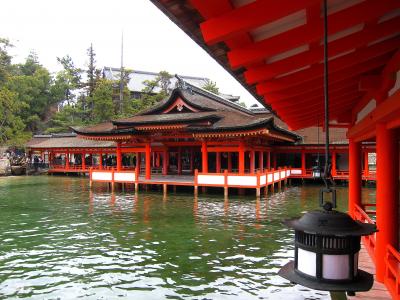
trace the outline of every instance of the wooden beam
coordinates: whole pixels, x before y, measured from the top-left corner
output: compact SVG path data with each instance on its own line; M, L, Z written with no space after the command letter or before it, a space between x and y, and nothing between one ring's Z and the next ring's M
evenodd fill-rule
M322 19L319 26L310 26L306 24L267 39L240 48L234 49L228 53L228 58L232 68L237 68L243 66L248 66L255 62L265 59L301 46L313 41L321 39L323 32ZM376 0L372 0L363 2L346 9L333 14L329 16L329 36L346 29L379 17L390 11L398 8L398 3L394 0L386 0L382 1ZM266 10L260 12L267 15Z
M298 0L294 1L290 0L281 0L278 2L274 0L265 0L261 1L256 1L233 10L225 14L215 18L212 18L200 24L200 28L205 42L210 45L219 42L230 39L236 35L279 19L296 12L312 4L319 2L319 0Z
M282 100L278 102L268 102L273 109L287 109L294 108L298 109L300 105L306 105L307 109L309 105L314 105L319 104L323 106L323 92L315 92L311 94L307 95L309 96L298 97ZM340 99L341 96L346 95L350 93L358 92L357 86L353 85L354 86L343 87L345 88L333 91L329 90L329 96L334 99Z
M379 57L388 53L400 47L400 36L387 41L374 45L362 50L357 51L334 60L329 63L329 75L355 65L366 63L376 57ZM280 78L267 81L262 85L269 85L288 86L318 78L323 76L323 64L319 64L308 69L294 73Z
M258 67L250 68L244 73L247 83L252 84L271 79L280 74L282 74L319 62L323 59L323 47L319 46L314 49L271 63ZM396 33L400 27L400 17L398 17L375 26L367 30L361 31L331 42L328 49L329 57L331 58L347 51L361 47L381 38Z
M382 84L382 79L380 75L365 75L360 78L359 85L359 90L361 91L365 91L376 90L380 88Z
M275 92L271 92L264 94L264 98L267 103L272 103L281 100L295 97L302 98L307 97L307 94L317 90L323 91L323 77L303 84L302 83L301 88L297 87L290 87L284 90L279 91ZM360 79L357 78L347 78L334 82L329 85L329 90L332 91L339 90L346 86L357 85Z
M323 65L319 66L313 67L305 71L296 73L292 75L289 75L279 79L262 83L256 86L258 94L263 95L267 93L286 89L289 87L293 87L297 86L302 89L302 85L310 81L315 80L315 82L320 82L321 78L323 78ZM334 83L343 80L347 78L351 78L359 74L375 69L384 65L390 57L390 54L386 54L361 63L344 68L338 71L333 70L330 67L330 83Z
M386 94L389 89L391 88L394 83L395 78L394 74L400 69L400 49L390 58L389 62L387 62L385 67L381 73L381 85L378 89L371 91L362 98L354 107L352 112L354 117L369 103L371 99L381 97Z
M386 100L379 105L371 112L349 130L347 134L347 138L355 138L368 132L373 131L377 123L388 123L396 121L400 119L400 89L398 91Z
M298 117L302 117L314 114L315 113L319 113L324 111L323 98L320 98L319 101L315 101L315 104L305 105L300 105L296 107L277 109L280 115L285 116L285 118ZM353 105L353 100L361 97L359 91L354 91L343 95L337 98L330 98L330 109L347 106L347 104ZM306 109L303 108L306 107Z

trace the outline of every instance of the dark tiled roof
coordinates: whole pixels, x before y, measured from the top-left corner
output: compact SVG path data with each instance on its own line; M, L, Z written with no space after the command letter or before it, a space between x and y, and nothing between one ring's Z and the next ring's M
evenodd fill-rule
M26 147L33 149L48 148L46 149L53 148L97 148L102 147L100 148L116 147L115 143L111 141L101 141L89 140L80 138L75 134L69 134L65 136L63 135L38 135L34 136L31 140L27 142Z
M188 124L187 132L209 132L222 131L245 130L268 128L287 136L296 140L299 138L296 134L275 125L272 115L256 114L249 110L239 105L229 101L203 89L193 86L185 82L185 87L174 89L170 96L149 109L142 111L132 117L113 121L112 123L105 123L89 127L81 128L73 128L78 133L84 135L104 135L143 134L143 132L135 129L134 126L154 124L175 124L184 123ZM190 106L200 111L198 112L162 113L175 102L177 98L182 98L182 100ZM208 127L198 123L199 121L210 121ZM120 125L119 129L115 128Z

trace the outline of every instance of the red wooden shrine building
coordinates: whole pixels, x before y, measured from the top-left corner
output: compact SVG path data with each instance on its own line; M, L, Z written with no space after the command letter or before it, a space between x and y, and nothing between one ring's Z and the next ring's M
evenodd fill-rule
M128 119L116 121L76 130L80 137L75 133L70 134L40 135L36 136L26 145L32 156L40 155L45 163L49 164L49 173L89 173L89 170L133 170L140 164L137 176L147 180L157 178L157 183L168 182L166 175L194 176L196 168L202 173L223 173L225 170L230 173L253 174L257 172L291 166L291 178L312 178L312 167L316 165L316 160L323 166L323 131L315 127L291 133L282 121L265 109L249 110L198 87L182 82L186 87L173 90L169 98L152 108ZM332 173L335 179L348 179L348 143L343 130L335 129L333 137L335 144L332 148ZM365 180L374 180L375 176L373 160L368 160L369 154L374 153L376 147L372 144L363 146L364 166L361 176ZM194 178L186 177L188 185L194 185Z
M399 203L400 75L400 2L396 0L328 0L328 49L329 65L330 127L341 127L346 129L349 140L349 213L355 218L368 222L375 220L379 231L364 243L376 265L376 280L385 283L393 299L400 299L399 209ZM323 25L321 0L222 0L218 1L210 0L152 0L152 2L204 49L272 111L276 113L290 128L295 130L320 124L324 114L323 95ZM362 168L363 162L362 147L376 142L376 204L369 204L361 196ZM376 206L374 219L365 207Z

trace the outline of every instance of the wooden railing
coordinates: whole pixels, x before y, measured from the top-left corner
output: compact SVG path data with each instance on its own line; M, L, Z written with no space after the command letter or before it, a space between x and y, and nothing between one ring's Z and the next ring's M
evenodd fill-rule
M139 179L138 168L129 170L122 170L118 171L113 168L104 170L104 169L100 170L92 169L92 167L89 171L90 180L91 184L93 182L107 182L112 183L112 184L116 182L121 183L137 183Z
M204 186L244 188L259 188L279 182L285 180L290 177L291 173L291 168L286 167L284 168L280 168L276 170L265 171L263 172L258 171L255 173L230 173L226 170L221 173L213 173L199 172L195 170L194 182L194 186Z
M386 269L385 272L384 282L394 300L400 300L400 254L395 248L388 244L385 260Z
M364 236L363 235L362 240L370 256L375 263L375 254L374 256L376 240L375 235L376 234L371 234L373 235ZM375 224L375 223L370 217L359 205L355 205L355 207L354 218L359 221L363 223Z

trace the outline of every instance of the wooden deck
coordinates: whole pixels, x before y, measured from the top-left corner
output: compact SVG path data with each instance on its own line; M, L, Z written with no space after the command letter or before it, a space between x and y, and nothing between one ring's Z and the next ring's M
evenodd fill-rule
M348 297L349 300L387 300L392 299L384 284L379 282L375 280L373 287L370 291L357 293L356 296ZM375 275L375 267L366 249L363 246L359 254L359 268L370 273Z

